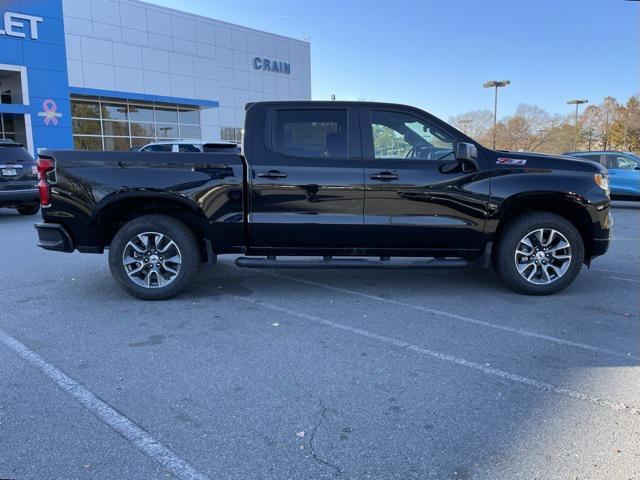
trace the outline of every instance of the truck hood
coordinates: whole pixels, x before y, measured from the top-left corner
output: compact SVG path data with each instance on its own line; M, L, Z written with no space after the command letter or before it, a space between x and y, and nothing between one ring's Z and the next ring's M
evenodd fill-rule
M496 153L498 158L496 162L499 166L501 161L508 162L505 164L517 165L519 162L509 162L512 160L522 160L527 162L524 164L520 163L520 166L526 168L536 168L557 170L580 171L607 174L606 168L597 162L570 156L560 155L554 155L526 152L514 152L497 150Z

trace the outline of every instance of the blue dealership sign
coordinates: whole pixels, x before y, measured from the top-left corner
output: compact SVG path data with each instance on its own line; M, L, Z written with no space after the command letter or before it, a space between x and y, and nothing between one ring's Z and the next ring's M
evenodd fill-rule
M17 115L24 114L27 136L32 136L31 148L72 148L72 135L69 93L62 4L62 0L0 0L0 71L12 73L20 80L21 94L17 95L12 91L11 103L0 103L0 112Z

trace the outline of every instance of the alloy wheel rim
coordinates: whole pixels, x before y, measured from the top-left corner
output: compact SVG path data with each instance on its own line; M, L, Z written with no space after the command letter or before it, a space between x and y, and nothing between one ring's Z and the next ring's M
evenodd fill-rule
M570 243L562 233L552 228L541 228L532 231L525 235L519 242L515 252L515 263L517 271L527 282L537 285L546 285L556 282L565 275L571 264L572 255Z
M145 288L162 288L172 283L177 277L180 271L182 260L180 249L172 239L164 234L156 232L146 232L135 235L125 246L122 259L123 266L129 278L136 284Z

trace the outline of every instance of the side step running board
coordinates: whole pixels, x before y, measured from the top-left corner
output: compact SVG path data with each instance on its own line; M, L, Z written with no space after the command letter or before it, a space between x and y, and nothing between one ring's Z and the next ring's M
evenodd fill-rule
M401 259L393 262L389 261L388 257L382 257L381 260L372 260L367 258L357 259L346 259L326 257L322 260L278 260L273 257L266 258L254 257L240 257L235 260L236 266L247 268L301 269L388 269L433 269L462 268L468 266L469 262L465 259L461 258L437 258L422 260L414 260L410 261Z

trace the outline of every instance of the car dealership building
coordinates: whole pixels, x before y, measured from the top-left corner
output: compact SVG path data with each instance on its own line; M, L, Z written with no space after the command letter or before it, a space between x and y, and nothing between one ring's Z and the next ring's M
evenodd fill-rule
M310 46L308 42L264 32L135 0L0 0L0 138L16 139L34 152L41 148L78 148L100 150L124 150L154 141L179 138L240 141L244 118L244 105L250 101L310 99Z

